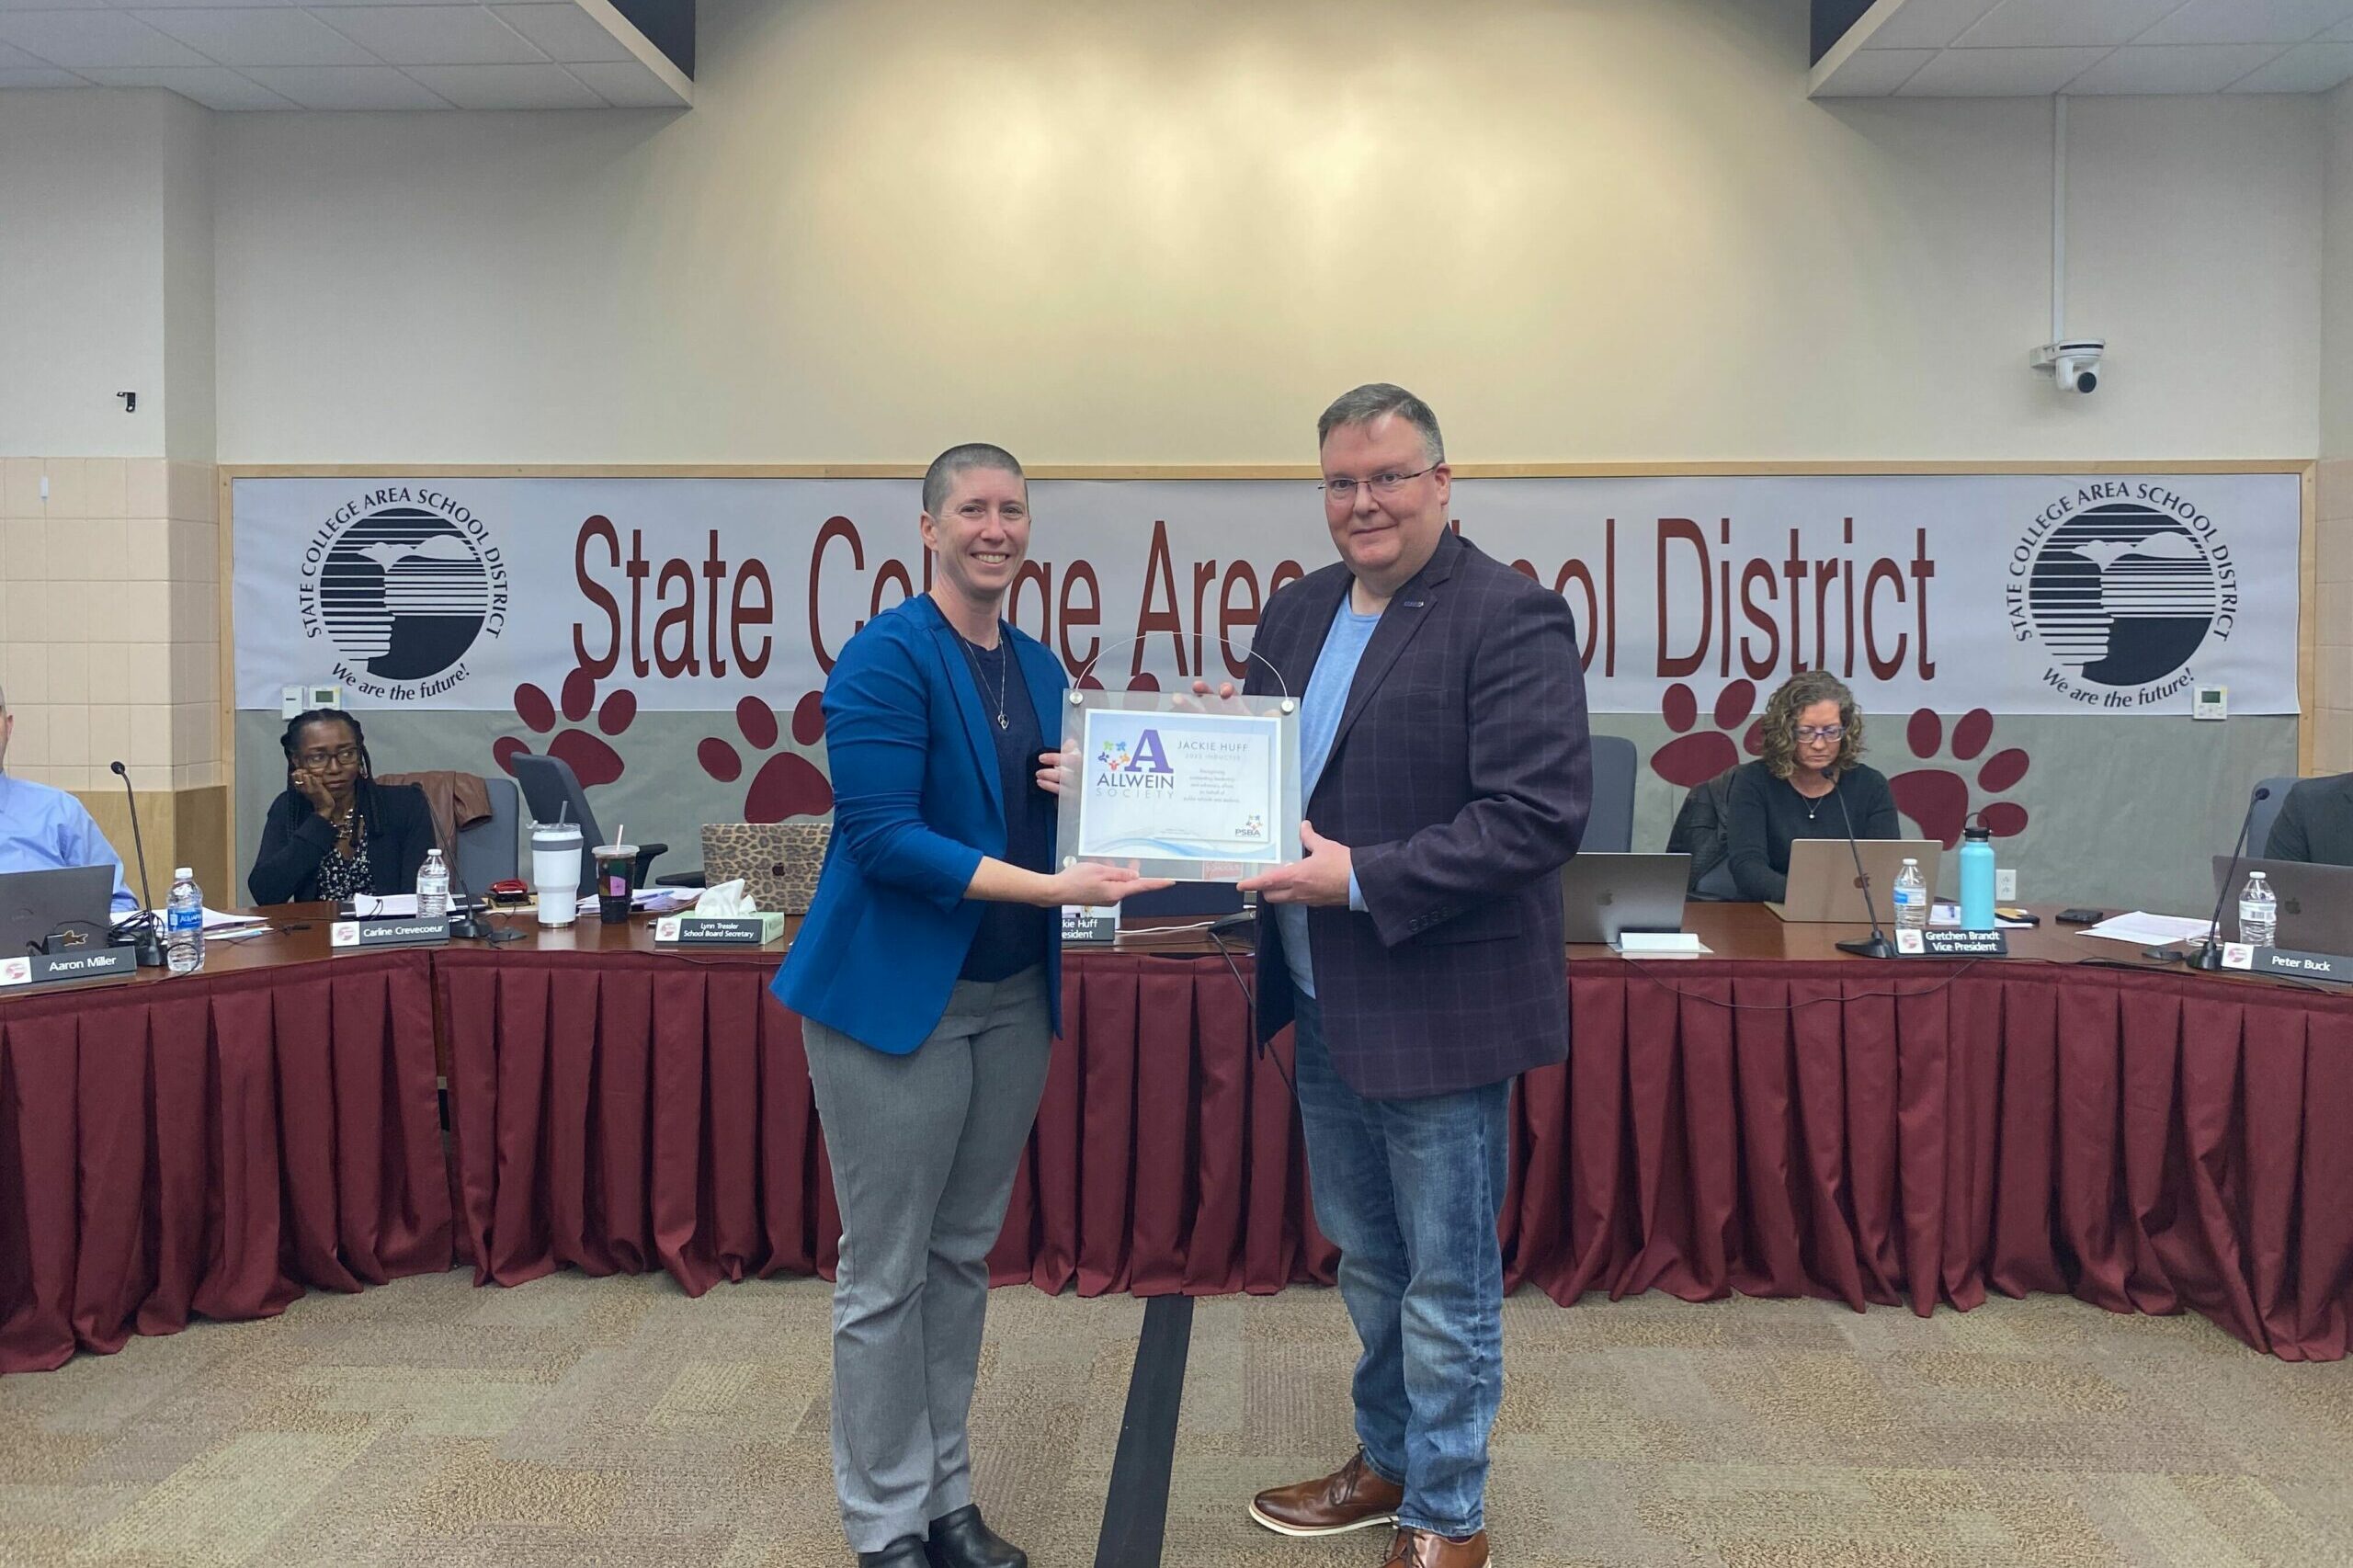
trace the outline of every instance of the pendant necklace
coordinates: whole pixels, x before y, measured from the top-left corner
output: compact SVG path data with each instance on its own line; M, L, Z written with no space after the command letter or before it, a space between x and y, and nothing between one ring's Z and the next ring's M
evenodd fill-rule
M995 722L1000 731L1010 730L1006 704L1010 675L1010 658L1009 652L995 694ZM986 676L975 646L959 632L958 638L973 667L980 694L985 698L989 695ZM1005 644L1001 636L999 650L1005 650Z

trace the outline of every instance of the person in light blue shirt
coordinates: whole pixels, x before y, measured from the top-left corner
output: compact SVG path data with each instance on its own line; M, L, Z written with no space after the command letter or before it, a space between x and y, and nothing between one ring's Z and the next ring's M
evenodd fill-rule
M17 778L5 773L6 756L15 718L7 708L5 691L0 691L0 873L105 865L113 871L112 911L119 915L137 910L137 902L126 886L121 860L85 808L74 796L59 789Z

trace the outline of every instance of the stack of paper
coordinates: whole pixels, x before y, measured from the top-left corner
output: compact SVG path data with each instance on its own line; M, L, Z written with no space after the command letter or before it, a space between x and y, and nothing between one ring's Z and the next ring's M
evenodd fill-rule
M2083 935L2145 946L2164 946L2180 942L2204 940L2212 929L2211 922L2201 918L2162 915L2137 911L2117 915L2083 930Z

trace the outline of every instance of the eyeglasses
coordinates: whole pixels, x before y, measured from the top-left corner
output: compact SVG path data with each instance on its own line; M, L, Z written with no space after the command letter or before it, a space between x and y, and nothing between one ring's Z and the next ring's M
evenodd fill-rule
M360 754L358 745L348 744L333 749L314 749L298 753L296 759L301 766L312 769L322 769L335 765L347 765L357 761Z
M1369 486L1374 494L1383 495L1392 494L1410 481L1433 472L1440 464L1432 464L1422 470L1406 472L1382 472L1363 481L1352 478L1336 478L1324 481L1320 486L1329 498L1344 502L1353 500L1360 486Z
M1836 742L1841 740L1846 732L1843 723L1823 726L1812 726L1799 725L1794 727L1795 739L1801 743L1814 742Z

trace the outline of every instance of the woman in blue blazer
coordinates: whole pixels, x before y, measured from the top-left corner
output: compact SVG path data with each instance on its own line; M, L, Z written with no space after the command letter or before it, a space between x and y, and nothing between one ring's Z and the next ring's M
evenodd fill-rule
M972 1502L966 1422L982 1339L992 1248L1043 1087L1051 1033L1059 1032L1059 906L1105 903L1167 883L1097 864L1055 869L1054 837L1063 670L1048 650L1002 619L1004 601L1026 554L1030 521L1023 471L1007 451L976 443L942 453L925 476L922 539L935 558L931 590L874 618L843 648L824 696L835 828L811 909L772 989L799 1016L843 1223L834 1314L833 1451L845 1529L863 1568L1024 1568L1027 1557L987 1528Z

